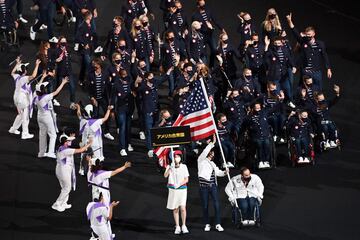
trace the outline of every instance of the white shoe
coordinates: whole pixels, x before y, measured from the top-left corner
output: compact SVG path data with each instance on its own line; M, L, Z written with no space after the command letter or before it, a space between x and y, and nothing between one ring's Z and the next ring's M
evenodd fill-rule
M15 129L12 127L7 131L11 134L19 135L21 132L19 130Z
M51 158L56 159L57 157L55 153L45 153L45 156Z
M76 110L76 104L73 102L72 102L69 107L71 110Z
M75 23L76 21L76 17L71 17L70 20L71 22Z
M180 226L176 226L174 233L174 234L178 234L177 235L181 233L181 229Z
M338 145L334 142L336 141L330 141L330 148L336 148L337 146Z
M30 133L25 134L23 133L21 137L21 139L25 140L26 139L30 139L34 137L34 135L32 134L28 134Z
M304 161L303 157L299 157L298 162L299 163L303 163Z
M109 133L107 133L103 136L109 140L113 141L114 139L114 137Z
M59 102L55 99L53 99L53 105L59 107L57 106L61 106Z
M264 163L263 162L259 162L258 168L261 169L265 167Z
M285 140L282 138L280 138L279 142L281 143L285 143Z
M209 232L211 228L211 225L210 224L206 224L204 230L205 232Z
M43 23L39 29L42 30L43 30L47 29L47 25L44 24Z
M132 146L131 145L130 143L128 146L128 150L129 152L133 152L134 150Z
M73 205L69 204L66 203L62 206L66 209L70 209L72 206Z
M149 150L148 153L148 157L151 158L153 157L153 150Z
M79 49L79 43L75 43L74 47L74 51L78 51Z
M30 30L30 39L34 41L36 37L36 33L37 32L33 31L33 27L31 27Z
M255 221L253 220L248 220L248 225L253 226L255 225Z
M94 51L94 53L99 53L103 52L103 48L100 46L98 46Z
M65 210L64 206L54 205L56 204L52 205L52 209L57 210L55 211L61 212L65 211Z
M122 156L127 156L126 150L125 149L121 149L120 154Z
M219 224L218 223L215 227L218 232L223 232L224 231L223 227Z
M249 223L249 221L247 220L243 220L242 223L242 225L247 226Z
M310 161L306 156L303 161L305 163L310 163Z
M277 138L276 134L274 137L273 135L273 139L275 143L277 139Z
M296 105L290 101L288 104L289 107L292 108L296 108Z
M145 140L146 139L145 134L142 130L140 133L139 131L139 136L141 140Z
M269 162L264 162L264 167L266 168L270 168L270 166Z
M85 175L84 170L83 168L80 168L78 173L80 174L78 175L84 176Z
M329 141L326 141L324 146L326 147L324 148L330 148L331 145L330 145Z
M27 20L21 16L19 16L19 19L22 23L27 24L28 22L28 20Z
M183 225L181 228L182 233L185 234L189 233L189 231L187 227L185 226L187 225Z

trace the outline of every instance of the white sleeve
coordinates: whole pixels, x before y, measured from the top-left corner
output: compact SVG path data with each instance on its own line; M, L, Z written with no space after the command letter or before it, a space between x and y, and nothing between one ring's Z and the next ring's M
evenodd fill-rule
M189 173L188 169L186 165L184 165L184 178L191 176L189 174Z
M201 154L200 154L198 158L198 162L203 161L207 156L211 150L214 146L214 145L211 141L205 148Z
M100 174L101 178L102 181L107 179L111 178L111 175L113 171L107 171L104 173Z
M215 175L219 177L224 177L226 175L225 172L225 171L220 170L216 165L215 163L211 161L211 165L212 165L215 172Z
M225 188L225 192L229 198L234 198L232 186L231 182L228 182L228 183ZM232 182L232 179L231 180Z
M257 179L256 183L256 187L259 194L259 196L262 200L264 191L264 186L262 182L261 178L256 175Z

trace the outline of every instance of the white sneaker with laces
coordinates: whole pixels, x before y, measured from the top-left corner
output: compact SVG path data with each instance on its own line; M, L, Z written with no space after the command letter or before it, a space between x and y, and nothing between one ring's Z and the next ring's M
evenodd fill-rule
M61 106L59 102L55 99L53 99L53 105L56 106Z
M264 163L263 162L259 162L258 168L260 169L264 168Z
M7 131L11 134L19 135L21 132L19 130L15 129L12 127Z
M174 233L175 234L177 235L181 233L181 230L180 226L176 226Z
M298 162L299 163L303 163L304 161L303 157L299 157Z
M149 150L148 153L148 157L151 158L153 157L153 150Z
M57 158L55 153L45 153L46 157L47 157L55 159Z
M211 225L210 224L206 224L204 228L204 229L205 232L209 232L211 228Z
M69 204L66 203L62 206L66 209L70 209L72 206L73 205Z
M34 41L36 38L36 33L37 32L33 31L33 27L31 27L30 30L30 39Z
M279 142L281 143L285 143L285 140L282 138L280 138Z
M112 140L113 142L114 138L110 133L107 133L103 136L109 140Z
M187 227L185 226L187 225L183 225L181 228L182 233L185 234L189 233L189 231Z
M277 141L277 136L275 136L277 135L273 136L274 143L275 142Z
M338 145L334 142L336 141L330 141L330 148L336 148L337 146Z
M218 232L223 232L224 231L223 227L219 224L218 223L215 227Z
M255 221L253 220L248 220L248 225L253 226L255 225Z
M270 163L268 162L264 162L264 167L266 168L270 168Z
M65 210L64 206L61 206L53 204L52 207L52 209L57 210L55 211L61 212L65 211Z
M127 156L126 150L125 149L121 149L120 154L122 156Z
M326 141L324 146L326 147L324 148L330 148L330 144L329 141Z
M310 163L310 161L306 156L303 161L305 163Z
M27 24L28 23L28 19L27 21L23 16L19 15L19 19L22 23Z
M99 53L103 52L103 48L100 46L98 46L94 51L94 53Z
M129 152L133 152L134 150L131 144L128 145L128 150Z
M247 226L249 223L249 221L247 220L243 220L242 223L242 225Z
M43 24L42 24L40 28L40 30L44 30L47 29L47 25Z
M140 131L139 134L139 136L141 140L145 140L146 138L145 133L142 131Z
M26 139L30 139L34 137L34 135L32 134L28 134L30 133L25 134L23 133L21 137L21 139L25 140Z
M296 105L290 101L288 104L289 107L292 108L296 108Z

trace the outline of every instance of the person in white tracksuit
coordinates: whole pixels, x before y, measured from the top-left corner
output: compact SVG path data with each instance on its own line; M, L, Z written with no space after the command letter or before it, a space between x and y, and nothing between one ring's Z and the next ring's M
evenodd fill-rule
M66 209L71 208L71 205L67 203L71 189L75 190L76 182L75 168L74 161L74 154L85 152L91 145L91 138L89 141L84 147L78 149L70 148L71 142L76 138L62 134L59 139L61 145L58 150L57 154L56 175L61 187L61 191L56 201L52 206L53 209L62 212Z
M111 218L112 220L113 212L113 208L117 206L119 204L118 200L117 202L113 201L110 205L105 205L103 197L101 192L94 202L91 202L87 205L86 210L87 217L90 222L91 229L92 229L94 233L99 237L97 238L92 237L91 240L95 239L100 240L112 240L113 238L113 234L111 233L111 229L109 229Z
M240 170L241 174L233 177L230 182L226 185L225 191L229 198L229 200L235 207L235 200L240 209L242 218L241 220L243 225L260 225L260 212L259 208L262 202L264 190L264 186L259 176L255 174L251 174L249 169L245 167ZM234 221L236 224L240 223L237 215L237 211L235 211Z
M113 109L113 106L108 106L108 110L103 118L95 119L92 118L93 109L93 105L87 105L82 113L81 108L79 104L76 105L77 110L77 114L80 120L80 133L82 136L82 142L85 142L87 138L91 137L93 140L93 142L91 146L94 151L94 157L102 161L105 159L103 153L103 147L102 132L101 125L109 119L111 110Z
M38 157L40 158L45 157L56 158L55 149L56 136L58 131L56 121L56 113L55 113L52 101L55 96L58 95L64 86L68 81L67 77L63 79L61 84L54 92L47 94L46 91L46 87L49 82L42 82L48 76L44 73L40 81L36 86L36 95L38 95L34 98L34 102L36 105L38 110L37 119L39 127L39 150ZM49 146L47 143L47 134L49 137ZM48 147L48 151L46 151Z
M33 97L30 82L36 77L38 70L39 65L41 60L36 60L35 68L32 74L28 77L26 67L29 64L22 64L19 56L16 60L16 64L11 73L11 75L15 82L15 89L13 97L14 103L17 109L18 113L14 121L12 126L9 130L8 133L19 135L20 133L19 128L22 127L22 132L21 139L29 139L34 137L34 135L29 133L28 126L32 111L32 103Z

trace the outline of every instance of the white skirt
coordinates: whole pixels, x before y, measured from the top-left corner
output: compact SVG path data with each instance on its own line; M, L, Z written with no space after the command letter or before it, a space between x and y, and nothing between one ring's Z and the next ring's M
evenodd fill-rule
M186 206L187 196L187 189L169 189L168 199L167 204L167 209L173 210L178 208L181 206Z

